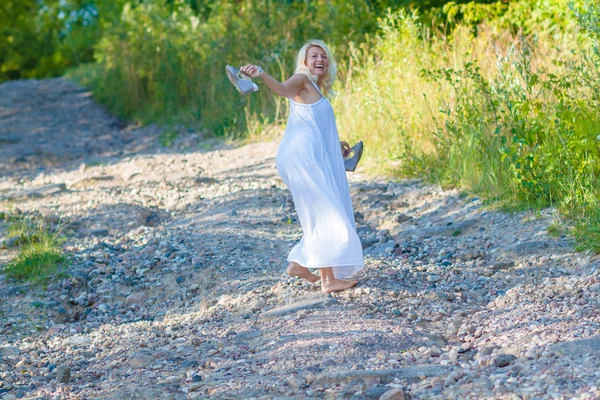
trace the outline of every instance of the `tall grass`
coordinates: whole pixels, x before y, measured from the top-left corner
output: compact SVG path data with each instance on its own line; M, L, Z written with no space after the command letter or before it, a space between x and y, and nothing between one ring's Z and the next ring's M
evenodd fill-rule
M344 44L351 40L358 40L367 32L375 28L375 20L365 1L320 0L308 2L268 2L253 0L216 2L207 19L195 14L188 3L162 0L134 5L127 4L118 20L107 22L103 36L96 49L97 63L71 72L70 76L93 88L96 98L120 115L145 122L201 122L202 126L218 134L245 131L249 125L246 118L254 116L267 122L280 120L286 112L287 103L265 91L242 98L228 81L224 72L225 64L240 65L247 63L258 63L277 78L287 77L293 69L295 51L307 40L318 36L337 44L339 54L345 53Z
M472 27L458 27L448 36L431 34L418 23L416 17L404 12L392 13L382 20L380 33L372 44L354 51L348 63L349 71L342 93L335 102L340 127L352 140L361 138L366 142L367 160L374 170L405 176L423 176L446 185L460 186L485 197L500 200L507 204L541 207L555 206L565 215L575 219L574 232L584 248L599 248L592 243L599 237L600 119L600 65L598 8L590 7L578 15L572 10L570 24L579 22L580 31L525 36L507 31L498 35L494 25L479 25L477 36L468 35Z

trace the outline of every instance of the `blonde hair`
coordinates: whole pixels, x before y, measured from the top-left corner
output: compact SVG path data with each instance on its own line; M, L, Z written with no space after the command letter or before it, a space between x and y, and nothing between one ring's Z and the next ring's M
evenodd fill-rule
M307 52L310 47L319 47L326 53L329 63L329 68L323 80L323 89L325 94L334 94L332 87L336 77L337 65L330 49L322 40L313 40L306 42L298 52L295 73L298 74L304 74L308 76L308 78L316 83L317 77L311 74L308 67L306 65Z

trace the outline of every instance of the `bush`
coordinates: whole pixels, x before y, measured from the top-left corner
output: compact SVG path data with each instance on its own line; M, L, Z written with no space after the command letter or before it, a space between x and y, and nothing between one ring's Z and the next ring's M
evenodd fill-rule
M201 122L204 127L218 134L244 131L248 128L247 116L259 115L268 121L275 121L285 117L288 103L264 91L242 98L228 81L224 72L225 64L239 65L250 62L259 64L279 79L287 78L293 70L295 53L306 40L313 37L320 37L337 46L338 54L344 54L345 42L362 37L376 26L366 2L360 0L346 1L336 0L295 3L261 2L254 0L241 2L226 1L215 3L206 19L202 19L186 1L162 1L126 4L118 18L103 23L104 34L96 49L97 65L73 72L71 76L92 87L98 99L119 115L147 122Z
M380 32L372 47L353 53L351 62L358 65L345 83L345 90L336 102L341 127L354 139L363 137L370 152L369 161L381 170L405 176L427 176L432 180L446 185L459 186L485 197L500 200L508 204L540 207L555 206L566 215L575 218L576 232L597 233L599 221L593 217L600 208L598 197L600 170L600 120L598 28L598 9L591 7L579 15L571 11L571 19L578 22L583 30L577 34L569 32L540 32L539 38L511 34L495 35L493 29L480 25L474 37L470 26L457 26L450 36L434 36L421 28L416 19L403 12L393 13L381 21Z

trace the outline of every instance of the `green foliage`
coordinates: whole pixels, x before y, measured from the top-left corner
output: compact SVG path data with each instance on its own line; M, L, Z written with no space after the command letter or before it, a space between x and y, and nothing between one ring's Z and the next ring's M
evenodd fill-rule
M10 261L6 266L3 272L8 278L12 278L21 281L28 281L37 284L44 284L55 275L59 268L68 261L62 249L62 240L58 233L52 232L42 224L37 225L30 220L25 218L18 218L14 217L9 220L9 236L20 236L18 253L15 259Z
M272 121L280 120L285 114L287 103L266 91L262 91L250 97L240 97L227 80L224 73L225 63L239 65L250 62L257 63L279 78L284 78L291 74L296 50L310 37L323 37L335 46L342 55L347 41L360 39L376 26L366 2L359 0L347 1L281 2L249 0L244 2L222 1L214 4L205 20L199 16L188 1L162 1L125 4L120 15L112 20L102 18L103 36L96 48L97 65L73 72L71 76L92 87L97 98L120 115L145 122L156 121L201 122L203 126L219 134L247 130L247 115L260 115Z
M38 78L61 75L67 67L93 60L93 46L102 34L97 21L98 7L92 2L83 0L6 0L0 3L0 82L7 79Z
M167 147L168 147L172 146L179 133L178 131L174 130L166 130L159 135L159 140L162 146Z
M494 33L497 26L479 25L475 36L471 25L458 25L450 35L442 36L423 29L416 18L401 12L392 13L380 21L380 31L372 44L352 53L350 63L353 67L335 104L341 130L350 134L352 140L363 138L367 149L366 162L374 171L385 171L404 176L423 176L445 185L460 187L485 198L499 200L513 208L553 206L575 221L572 232L583 248L594 248L600 224L599 209L600 148L599 39L598 9L592 6L577 14L565 6L562 13L571 13L561 28L544 31L541 24L537 37ZM582 30L572 33L572 23L579 23ZM536 23L537 12L526 23Z

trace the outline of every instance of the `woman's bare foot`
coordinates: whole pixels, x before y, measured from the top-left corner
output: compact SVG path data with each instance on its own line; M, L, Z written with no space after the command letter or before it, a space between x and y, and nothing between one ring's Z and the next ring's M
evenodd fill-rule
M312 273L306 268L294 262L291 262L288 267L286 271L288 275L302 278L314 283L320 279L319 276Z
M342 291L354 286L359 282L356 280L342 280L333 278L328 280L322 279L322 293L329 293L337 291Z

